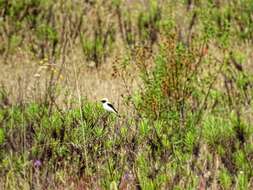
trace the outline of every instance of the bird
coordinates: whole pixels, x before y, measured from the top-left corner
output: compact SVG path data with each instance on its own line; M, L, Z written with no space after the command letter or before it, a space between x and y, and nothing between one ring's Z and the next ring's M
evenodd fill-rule
M106 111L111 112L112 112L118 116L120 117L118 113L118 112L108 100L107 98L103 98L101 101L103 105L103 107Z

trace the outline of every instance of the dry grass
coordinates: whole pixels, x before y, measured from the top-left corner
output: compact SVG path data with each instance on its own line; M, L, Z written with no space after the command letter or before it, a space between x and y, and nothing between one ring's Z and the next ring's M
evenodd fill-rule
M148 189L144 182L150 182L160 187L159 179L164 182L163 187L179 188L196 187L201 190L206 188L215 189L222 188L219 180L224 168L233 171L228 178L233 180L231 187L237 188L238 178L233 172L244 168L235 161L237 155L244 154L251 161L240 161L243 166L252 168L250 148L246 144L252 142L252 137L247 138L246 142L241 142L240 135L248 134L248 127L252 121L252 103L245 106L244 94L250 87L239 91L236 85L241 74L249 74L253 72L252 57L253 48L252 44L239 40L231 42L229 49L218 47L216 39L210 39L203 62L197 71L196 78L191 82L195 85L204 84L193 91L189 90L189 96L193 97L192 93L199 93L200 101L189 98L189 109L185 111L189 118L186 122L176 117L181 111L175 111L171 105L174 99L175 106L181 101L169 95L171 91L180 91L185 77L174 76L177 71L177 66L166 66L175 62L178 57L174 57L177 48L167 48L165 52L168 57L164 68L169 68L163 79L167 79L157 88L156 80L152 80L153 74L159 75L161 70L156 69L156 63L155 57L163 55L159 49L158 45L164 45L163 38L168 38L161 30L150 57L139 53L138 45L134 47L127 66L123 65L123 60L127 57L129 49L121 37L119 30L119 25L116 24L117 31L113 51L97 68L92 61L87 61L80 44L70 40L66 50L48 59L41 60L24 49L17 49L6 61L6 57L0 57L0 84L4 85L12 104L35 101L37 106L49 91L48 86L51 80L55 85L53 105L56 110L55 114L48 106L49 115L40 120L41 109L34 113L35 117L24 121L25 133L43 135L53 144L47 147L47 142L38 140L22 147L33 158L26 158L32 168L33 159L44 159L45 163L62 164L62 170L51 170L55 172L46 177L42 173L36 185L41 190L43 185L50 184L53 189L87 189L103 187L108 187L108 184L101 184L101 181L110 182L110 187L121 186L126 170L134 171L134 182L136 187L141 184ZM171 18L176 24L170 34L175 35L175 44L187 43L187 37L197 44L198 35L199 23L194 26L192 30L188 32L193 12L187 12L186 7L181 4L167 4L161 9L168 8L172 11L165 11L164 18ZM93 109L89 109L89 102L96 102L105 97L112 101L123 115L129 115L120 119L111 120L110 115L101 115L95 104L91 104ZM103 7L100 2L87 13L87 24L96 26L95 17L100 9L104 24L117 23L117 18L110 10ZM17 149L7 149L11 141L19 145L15 138L15 130L23 130L17 118L15 125L11 122L6 145L4 151L11 156ZM125 101L137 91L142 99L143 106L138 116ZM136 10L144 10L139 5L146 5L148 1L129 1L123 5L125 15L131 9L134 22L138 19L134 14ZM66 157L56 156L54 161L52 155L44 157L29 150L25 146L32 146L45 154L53 150L58 153L58 148L69 151ZM233 64L229 64L229 51L235 52L244 57L242 64L243 72L239 71ZM166 109L162 109L156 104L159 99L159 90L164 87L166 95L163 102ZM28 176L18 179L13 175L14 184L24 183L23 187L29 186L25 179L33 182ZM23 117L28 116L34 107L19 106ZM111 158L116 163L113 172L117 177L113 179L109 162ZM199 122L194 123L196 113L203 113L203 119ZM225 77L231 80L231 89L225 89ZM86 173L82 172L85 161L95 166L89 166ZM75 160L77 155L89 160L78 160L75 165L69 159ZM186 77L196 64L189 61L190 69L185 71ZM234 131L230 138L226 141L228 135L225 126ZM150 95L144 96L147 88L156 89ZM245 131L236 131L236 127L240 125L241 121ZM178 77L179 86L173 87L174 78ZM227 99L229 92L233 100L230 106ZM157 112L165 115L152 118L152 114ZM151 78L146 82L139 76L144 75ZM82 99L87 99L87 108L82 103ZM251 175L247 186L253 185ZM68 172L83 176L73 176L68 176ZM65 16L61 13L61 20L58 24L64 21ZM200 53L200 49L196 48L196 58ZM24 135L24 141L28 143L30 139ZM226 66L227 70L220 69L221 64ZM214 96L209 95L210 88L214 92ZM71 27L66 30L66 36L70 33ZM36 146L42 142L43 149ZM92 26L87 35L92 35ZM5 184L5 181L0 178L0 184ZM87 118L83 118L83 111L87 114ZM61 142L54 148L55 141ZM8 109L5 114L13 114ZM105 154L97 159L96 155ZM202 127L205 134L202 139ZM220 132L224 137L224 141L220 137ZM30 173L36 177L36 171ZM195 48L194 44L186 47ZM72 110L72 115L65 110ZM51 167L44 166L45 171ZM107 164L105 160L109 160L107 172ZM141 44L140 51L145 46ZM100 134L102 128L106 130ZM194 101L200 104L193 105ZM97 171L92 173L94 167ZM139 88L145 86L145 90ZM6 123L10 122L7 117ZM172 74L170 78L166 76Z
M85 61L82 53L78 47L67 56L64 65L62 65L61 60L56 61L56 64L52 67L56 76L60 71L61 73L57 85L60 91L60 93L56 101L60 105L67 101L69 104L74 103L73 100L77 99L79 95L83 98L86 98L88 101L95 102L105 97L114 102L117 107L123 111L124 109L124 98L130 94L129 90L132 92L137 89L139 79L138 73L134 65L130 66L129 69L123 71L117 61L122 56L118 55L113 56L98 68L96 68ZM38 94L43 94L46 82L50 74L50 64L48 60L41 61L33 58L20 50L20 53L12 57L8 64L4 64L2 59L0 59L1 68L0 69L1 74L0 77L0 83L6 87L12 102L17 102L22 99L26 101L38 98Z

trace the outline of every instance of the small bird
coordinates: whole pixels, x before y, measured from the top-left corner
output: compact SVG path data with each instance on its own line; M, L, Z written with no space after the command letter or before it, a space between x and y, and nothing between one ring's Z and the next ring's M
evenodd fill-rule
M103 105L103 107L106 111L115 113L116 115L120 117L118 114L118 112L108 100L107 98L103 98L101 101Z

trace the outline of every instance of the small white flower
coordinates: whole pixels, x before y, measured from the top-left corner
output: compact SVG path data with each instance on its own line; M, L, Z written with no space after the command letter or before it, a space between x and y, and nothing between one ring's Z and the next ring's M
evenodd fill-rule
M41 74L38 73L34 74L35 79L36 78L39 78L41 76L39 75Z

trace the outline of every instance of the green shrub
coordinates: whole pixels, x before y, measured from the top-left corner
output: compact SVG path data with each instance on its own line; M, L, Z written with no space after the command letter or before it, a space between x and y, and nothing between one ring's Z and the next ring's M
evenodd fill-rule
M229 120L225 120L222 118L213 116L209 116L204 120L203 127L203 135L205 139L209 145L215 147L220 144L225 145L229 142L234 139L235 135L233 128L230 123Z

